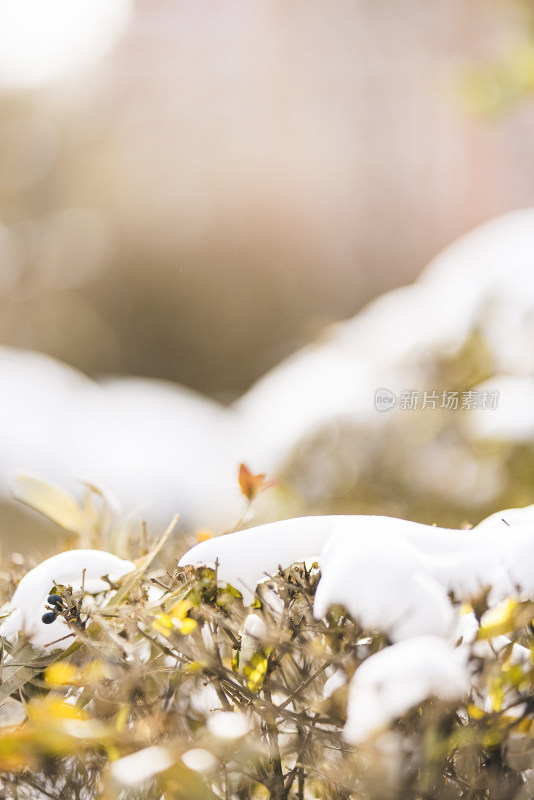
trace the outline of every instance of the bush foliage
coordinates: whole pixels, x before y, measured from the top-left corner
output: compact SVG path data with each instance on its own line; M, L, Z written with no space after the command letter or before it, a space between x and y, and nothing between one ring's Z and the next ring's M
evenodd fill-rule
M168 557L170 528L151 551L146 544L146 530L140 537L110 520L107 505L95 510L92 486L84 505L73 515L70 500L58 490L29 482L25 500L64 525L66 507L71 530L79 528L78 543L104 545L137 559L136 569L111 585L104 605L67 585L50 585L49 612L66 620L71 632L59 651L53 646L38 650L22 639L3 642L0 693L0 796L9 800L94 800L250 800L431 800L513 800L534 798L534 602L511 599L487 614L489 587L464 607L452 597L459 613L470 614L470 634L463 643L471 682L470 695L457 704L430 697L356 747L344 735L351 678L362 663L391 644L382 631L366 630L341 607L332 607L325 619L314 619L313 602L320 575L318 564L296 563L259 583L252 608L245 605L238 589L218 580L217 569L182 567ZM24 569L17 554L0 577L1 590L7 600ZM242 469L240 486L249 503L270 484ZM353 581L359 581L358 564L354 564Z
M431 698L396 721L390 730L355 748L342 738L349 681L355 669L372 654L390 644L382 633L363 629L340 608L333 608L326 619L315 621L311 608L319 575L317 565L296 564L259 585L254 608L244 607L238 591L217 581L216 571L206 568L153 568L147 558L145 565L126 577L106 606L76 613L82 599L68 587L51 587L63 597L63 612L72 627L72 644L61 653L45 654L22 642L8 652L0 689L3 716L0 743L0 788L4 798L137 798L145 800L244 798L331 798L337 800L368 798L527 798L532 796L534 708L532 659L516 661L512 653L514 641L531 649L534 642L528 625L534 610L531 603L508 604L491 628L481 629L469 652L474 691L461 708ZM325 700L322 690L329 675L342 668L346 680ZM486 607L484 594L472 605L479 619ZM261 621L251 627L251 614Z

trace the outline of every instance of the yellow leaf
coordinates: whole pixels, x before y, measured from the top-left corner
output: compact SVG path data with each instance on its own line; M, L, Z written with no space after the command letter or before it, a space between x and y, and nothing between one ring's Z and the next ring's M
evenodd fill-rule
M188 664L184 665L183 670L184 672L192 674L203 670L207 667L207 663L195 661Z
M264 682L268 666L268 658L260 652L254 654L249 665L244 666L243 673L247 680L247 685L250 691L256 692L260 689Z
M19 475L14 481L14 497L21 502L39 512L63 528L71 532L80 533L87 530L89 524L85 515L73 496L59 488L31 476Z
M519 732L527 734L530 733L533 725L533 721L527 717L525 717L517 724L516 728Z
M116 724L116 730L120 733L124 730L128 721L129 716L130 712L130 704L122 704L117 715Z
M111 762L115 761L120 758L120 752L118 748L113 745L108 745L106 749L108 760Z
M78 673L76 668L71 663L58 661L49 665L45 670L44 679L51 686L71 685L77 681Z
M510 664L502 668L505 672L507 680L512 688L518 688L527 681L528 676L525 675L521 664Z
M496 712L501 711L503 702L504 694L504 688L502 680L497 680L499 681L494 682L490 689L489 693L489 697L491 701L492 705L492 709Z
M473 704L469 704L467 707L467 711L470 717L477 720L484 718L486 716L486 712L482 709L478 707Z
M180 628L180 632L185 635L190 634L197 627L197 623L194 619L190 618L185 618L182 622Z
M188 612L193 606L192 602L187 599L182 600L170 610L169 615L171 617L181 621L185 618Z
M487 639L502 635L514 630L516 624L515 615L518 603L511 599L507 599L496 607L488 610L483 616L481 622L481 626L478 635L478 639Z
M10 772L19 772L26 768L31 767L35 759L34 753L32 751L32 741L33 733L27 726L0 737L0 769Z
M60 720L77 719L84 719L85 715L82 709L65 702L59 697L55 697L50 695L41 700L33 700L28 703L27 710L29 719L37 723L46 724L52 724Z
M152 627L159 633L166 637L168 637L174 628L172 619L168 615L164 614L158 614L152 623Z
M494 728L485 732L482 738L482 743L484 747L488 748L492 748L498 746L501 742L504 736L504 732Z

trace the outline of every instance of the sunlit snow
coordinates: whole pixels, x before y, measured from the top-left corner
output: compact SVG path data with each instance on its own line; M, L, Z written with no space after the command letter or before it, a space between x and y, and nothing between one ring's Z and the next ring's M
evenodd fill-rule
M52 624L42 623L42 617L48 610L47 599L54 585L71 586L74 591L81 590L84 568L85 572L84 589L89 594L103 593L110 590L110 584L101 578L107 575L112 582L134 569L134 564L106 552L94 550L73 550L60 553L42 562L23 577L17 587L8 605L1 613L9 613L9 617L0 625L0 635L8 638L23 632L27 636L35 647L44 647L72 633L71 627L59 616ZM65 649L73 642L71 637L55 643L50 649Z
M245 736L250 730L250 723L244 714L239 712L234 712L220 711L213 714L208 718L207 725L208 731L217 738L224 740L236 740Z
M443 639L433 636L419 636L390 646L369 657L356 670L350 684L346 723L343 736L351 743L362 742L371 735L387 727L396 719L428 698L435 696L445 701L454 701L460 699L468 693L470 684L466 668L462 659L462 654Z
M119 783L128 786L135 786L142 783L157 774L171 767L173 763L173 759L169 751L163 747L159 746L151 746L116 760L111 766L111 773L114 779Z
M507 598L526 599L534 594L534 532L531 506L524 509L508 509L490 517L473 530L452 530L386 517L346 516L305 517L272 523L200 543L183 556L179 564L217 564L218 580L231 583L242 591L245 602L252 602L254 587L280 566L287 567L303 553L316 552L321 574L315 597L314 614L321 619L333 605L343 606L366 629L384 632L394 644L367 659L356 671L350 685L348 718L344 736L354 744L381 730L413 706L434 695L446 701L460 698L469 687L462 646L455 650L454 642L472 643L480 628L472 612L460 614L461 602L468 602L490 587L490 608ZM326 697L345 681L342 671L330 677ZM529 659L529 651L516 644L512 651L512 660ZM501 645L496 638L491 647L507 646L508 642L503 636ZM490 647L483 640L476 647ZM482 624L491 621L489 611ZM249 615L251 629L255 616Z

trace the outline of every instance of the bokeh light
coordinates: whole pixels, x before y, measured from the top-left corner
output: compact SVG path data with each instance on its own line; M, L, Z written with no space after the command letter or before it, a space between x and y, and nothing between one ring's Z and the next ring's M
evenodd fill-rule
M39 0L0 0L0 86L15 89L36 87L63 78L97 60L109 49L124 30L131 11L131 0L54 0L44 3Z

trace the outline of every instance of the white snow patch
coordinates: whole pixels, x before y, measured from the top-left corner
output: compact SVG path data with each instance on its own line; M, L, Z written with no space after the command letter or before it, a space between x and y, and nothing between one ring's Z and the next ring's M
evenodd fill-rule
M487 389L501 388L497 411L471 411L464 422L474 437L534 438L534 350L531 346L534 334L534 209L527 209L503 215L462 237L436 257L413 285L395 290L373 301L353 319L329 327L318 342L301 350L270 371L229 408L178 385L155 380L116 378L98 383L55 360L37 353L0 347L0 390L3 413L0 423L0 494L9 496L11 482L18 472L37 474L80 494L79 477L117 496L127 511L141 508L151 521L166 523L177 511L188 524L226 528L240 516L244 505L235 479L240 460L276 475L289 457L327 426L356 426L370 436L383 432L390 416L376 413L372 396L379 385L396 392L417 385L429 374L425 366L445 354L456 354L471 333L478 332L487 343L501 377L488 381ZM497 476L479 475L476 462L458 467L455 454L440 447L450 468L435 466L424 475L447 496L469 495L471 484L478 499L491 490L495 496ZM357 457L350 469L344 471L349 487L365 467ZM448 476L462 468L462 480L448 485Z
M387 517L347 516L304 517L272 523L210 540L195 546L180 560L179 564L218 564L218 578L241 589L245 603L251 603L258 583L276 572L279 566L286 567L300 558L303 551L320 551L319 562L322 575L316 593L314 611L317 617L323 617L331 605L342 605L367 628L382 630L394 641L425 634L451 635L457 618L448 595L452 591L457 600L469 600L491 585L490 603L494 604L507 597L534 594L534 528L529 520L531 511L518 512L509 515L511 524L499 527L494 514L492 520L471 530L450 530Z
M534 381L531 375L527 376L517 375L498 375L476 386L476 391L480 393L484 391L498 391L498 396L495 409L475 409L465 418L464 425L471 437L478 439L487 438L521 443L525 441L531 441L534 437Z
M215 713L221 710L221 701L213 684L206 682L193 690L189 690L188 696L191 709L198 715L205 716Z
M506 527L523 523L527 523L534 524L534 505L530 505L522 508L512 508L499 511L492 514L480 522L476 527L478 531L492 527L500 529L501 534L506 535Z
M213 566L218 562L218 578L223 582L229 583L241 592L245 603L252 603L256 587L259 582L276 573L279 566L286 567L297 561L302 560L312 552L319 554L330 533L334 530L332 521L344 518L328 517L305 517L271 523L220 537L216 537L200 543L187 552L179 561L179 566L202 564Z
M354 744L362 742L372 735L386 728L396 719L431 696L436 696L445 701L460 700L469 691L469 678L460 653L442 638L434 636L421 636L392 645L371 656L358 667L350 683L347 716L343 738Z
M337 669L326 681L323 688L323 699L327 699L333 695L337 690L346 684L347 680L347 676L343 669Z
M367 629L383 631L394 641L422 634L434 634L446 636L451 632L455 615L445 590L425 569L424 560L413 545L402 537L385 533L374 538L352 538L344 534L334 535L329 542L321 559L322 576L315 595L314 613L317 618L324 617L331 605L340 604Z
M207 726L210 733L218 739L227 740L237 740L247 735L251 729L249 720L245 715L239 712L226 711L220 711L210 716L207 722Z
M42 615L47 612L47 599L53 584L71 585L74 591L81 590L83 570L85 569L85 590L89 595L111 591L109 584L101 579L106 575L114 582L135 568L135 564L103 551L78 549L60 553L42 562L22 578L5 610L12 613L0 626L0 635L8 637L24 632L35 647L41 648L72 632L66 622L60 617L48 625L42 622ZM53 649L66 649L72 642L72 637L56 644Z
M266 629L264 621L260 617L253 613L251 613L246 618L243 627L243 635L247 635L254 638L259 642L266 638Z
M203 748L192 748L182 754L182 761L188 769L202 773L207 773L215 771L218 766L218 762L215 756L210 752Z
M151 746L119 759L111 764L111 774L116 781L124 785L131 786L135 786L168 769L173 765L174 761L168 750L160 746Z

